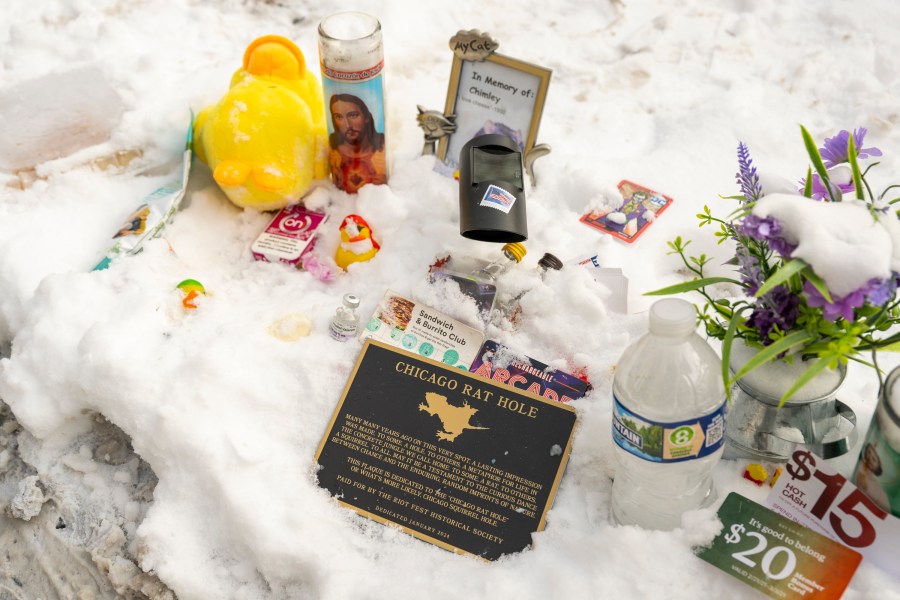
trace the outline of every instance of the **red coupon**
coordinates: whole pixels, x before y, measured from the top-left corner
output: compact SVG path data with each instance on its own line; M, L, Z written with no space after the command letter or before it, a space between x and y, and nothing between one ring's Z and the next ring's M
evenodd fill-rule
M796 450L766 500L766 506L784 516L825 535L861 553L865 559L894 575L900 575L900 562L896 558L900 553L900 519L889 514L822 459L808 450Z

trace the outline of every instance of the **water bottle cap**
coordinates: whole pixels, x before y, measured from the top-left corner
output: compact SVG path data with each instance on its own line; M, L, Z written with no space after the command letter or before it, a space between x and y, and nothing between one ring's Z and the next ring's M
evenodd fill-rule
M360 304L360 299L356 294L348 293L343 296L343 302L344 306L354 309L358 308Z
M526 254L526 249L524 245L518 242L514 242L505 244L502 248L503 251L510 255L515 259L517 263L521 261Z
M667 298L656 301L650 308L649 328L652 333L665 336L678 337L688 335L696 330L696 311L693 304L685 300L677 298Z

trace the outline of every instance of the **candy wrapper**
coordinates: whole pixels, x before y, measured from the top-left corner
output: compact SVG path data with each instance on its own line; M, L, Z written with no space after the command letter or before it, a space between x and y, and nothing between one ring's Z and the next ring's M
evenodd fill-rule
M151 193L143 201L128 217L113 237L115 243L106 253L105 257L92 269L95 271L107 269L115 257L123 255L133 255L139 253L146 241L159 237L179 209L184 196L191 166L192 152L192 136L193 114L186 137L185 150L182 156L182 166L179 179L169 183Z
M251 246L251 251L255 260L269 262L278 262L301 268L314 246L317 230L327 219L327 214L305 210L302 206L295 204L284 208L277 214Z

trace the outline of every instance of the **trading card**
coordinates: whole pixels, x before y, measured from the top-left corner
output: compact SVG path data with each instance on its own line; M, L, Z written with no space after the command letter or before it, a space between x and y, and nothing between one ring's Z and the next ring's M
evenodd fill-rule
M617 185L622 197L622 203L613 211L597 210L589 212L581 217L580 221L590 226L612 235L626 242L630 243L637 239L672 202L671 198L629 181L623 180Z

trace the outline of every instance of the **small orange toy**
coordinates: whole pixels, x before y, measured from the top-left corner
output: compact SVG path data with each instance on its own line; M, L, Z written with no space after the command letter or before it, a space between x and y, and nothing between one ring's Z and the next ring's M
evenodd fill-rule
M186 279L175 286L183 291L184 295L182 302L183 308L190 310L198 308L195 302L200 295L206 295L204 286L198 281L191 279Z

